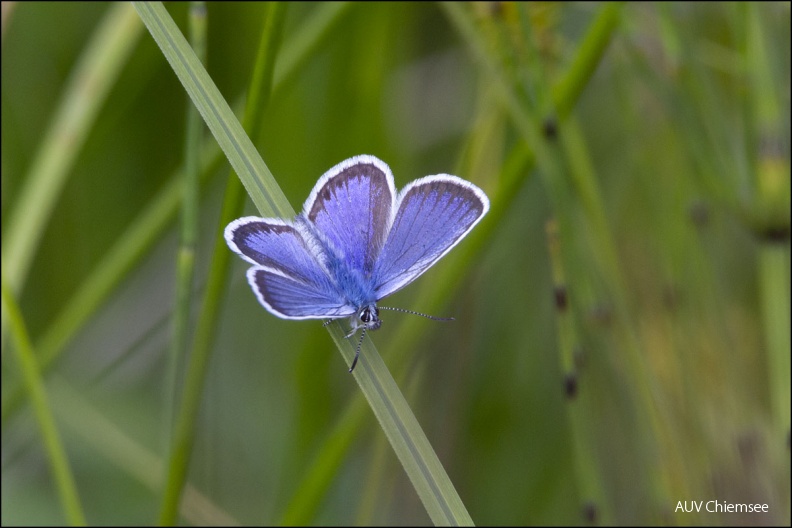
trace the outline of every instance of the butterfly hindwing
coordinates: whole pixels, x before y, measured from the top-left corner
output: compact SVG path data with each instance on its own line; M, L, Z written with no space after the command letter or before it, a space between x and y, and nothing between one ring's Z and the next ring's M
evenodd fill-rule
M300 231L297 227L283 220L253 217L245 217L236 220L228 225L225 231L225 237L229 247L254 266L248 272L248 279L261 303L270 311L279 317L300 319L312 318L337 317L354 313L355 307L349 307L343 294L329 277L309 239L309 235Z
M345 317L355 313L355 307L347 304L342 297L335 295L333 291L318 288L313 284L308 284L274 270L260 267L251 267L247 273L248 281L260 302L271 312L281 317L292 319L331 318Z

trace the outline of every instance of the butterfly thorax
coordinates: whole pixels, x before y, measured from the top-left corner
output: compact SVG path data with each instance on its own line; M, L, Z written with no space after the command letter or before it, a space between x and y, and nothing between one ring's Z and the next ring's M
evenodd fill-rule
M376 320L377 311L374 304L377 300L371 276L372 272L369 266L363 266L361 270L341 251L337 248L325 237L318 233L314 226L302 215L298 215L296 221L302 224L313 236L315 241L321 249L321 260L330 278L335 284L337 291L342 292L348 304L359 308L356 312L356 318L360 319L364 310L369 310Z

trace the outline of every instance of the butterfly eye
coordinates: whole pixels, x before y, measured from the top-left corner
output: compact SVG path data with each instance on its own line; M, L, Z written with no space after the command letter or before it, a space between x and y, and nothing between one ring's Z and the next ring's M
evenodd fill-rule
M360 320L365 323L370 323L378 318L378 311L376 307L372 308L373 307L368 306L361 311L359 315Z
M361 321L365 324L366 328L370 330L374 330L378 329L381 325L381 321L378 317L379 311L375 306L367 306L360 312L358 316Z

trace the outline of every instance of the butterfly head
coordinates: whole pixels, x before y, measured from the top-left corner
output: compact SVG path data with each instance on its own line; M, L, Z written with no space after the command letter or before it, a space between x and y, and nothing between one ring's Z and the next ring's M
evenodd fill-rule
M377 306L372 304L362 308L357 315L358 318L363 327L367 330L376 330L380 328L382 321L378 318L379 312Z

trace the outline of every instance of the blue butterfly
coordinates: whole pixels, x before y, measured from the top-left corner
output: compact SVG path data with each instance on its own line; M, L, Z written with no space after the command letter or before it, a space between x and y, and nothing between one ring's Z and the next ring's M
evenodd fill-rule
M424 177L410 183L397 195L391 170L385 163L373 156L361 155L346 160L333 167L319 179L304 205L302 212L292 221L275 218L245 217L233 221L225 228L225 238L230 248L253 266L247 272L248 281L261 304L272 314L285 319L327 319L350 318L352 327L349 337L362 327L361 343L366 331L378 329L381 324L377 302L412 282L455 246L481 219L489 209L489 201L482 189L460 178L445 174ZM350 371L356 366L360 349L359 343Z

